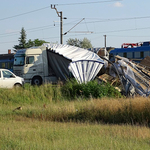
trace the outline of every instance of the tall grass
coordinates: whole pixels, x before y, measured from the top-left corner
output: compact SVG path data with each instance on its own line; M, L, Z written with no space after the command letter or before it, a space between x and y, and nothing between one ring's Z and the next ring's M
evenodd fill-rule
M39 87L37 86L32 86L28 84L23 88L19 89L0 89L0 111L2 116L9 115L11 116L13 109L18 106L22 106L24 109L20 112L17 111L13 112L13 115L23 116L36 119L34 118L50 121L67 121L94 122L112 123L119 124L123 123L132 124L139 124L150 125L150 100L147 98L137 97L133 99L118 98L121 97L120 93L108 84L107 85L103 84L99 85L97 82L93 81L86 84L79 84L74 80L68 82L62 86L59 83L58 85L46 84ZM5 111L4 109L8 110L8 106L10 111ZM115 95L117 97L114 99Z
M136 150L149 150L150 146L149 140L150 138L150 131L147 127L121 125L122 126L114 125L109 125L82 123L70 123L72 122L67 123L49 122L45 121L31 120L27 118L18 118L11 120L0 122L0 149L3 150L28 150L26 149L37 150L81 150L85 149L96 150L125 150L129 149Z
M116 150L124 150L128 149L139 150L137 149L148 150L150 147L150 132L149 128L150 122L150 98L138 97L131 99L127 99L123 97L112 87L108 83L108 85L103 84L99 85L95 82L88 83L87 88L85 84L80 85L73 81L66 83L64 86L60 85L54 85L48 84L40 86L31 86L27 84L24 88L16 89L0 89L0 136L0 149L12 149L16 150L23 149L41 149L45 150L48 149L59 150L64 149L68 150L85 149L95 150L96 149L105 150L109 149ZM17 106L22 106L22 110L15 110Z
M148 98L137 97L132 99L120 98L113 98L109 97L101 98L93 98L91 93L92 85L89 89L89 93L87 97L84 90L85 85L82 86L83 94L81 95L76 94L77 98L70 101L71 96L66 96L66 92L63 98L64 93L62 93L62 87L59 85L51 86L53 85L44 85L40 87L34 86L26 85L26 87L22 89L13 89L9 90L5 89L0 89L0 112L2 117L6 115L11 117L18 116L22 116L34 119L49 121L57 121L66 122L70 121L79 122L94 122L120 124L124 123L127 124L138 124L150 126L150 99ZM20 111L11 111L18 106L22 106L24 110ZM77 87L76 89L81 89ZM68 85L64 88L68 87Z
M68 102L68 101L46 104L40 104L32 106L26 105L22 107L24 107L22 111L20 112L14 112L14 115L23 116L25 116L34 119L49 121L70 122L70 121L77 122L97 122L101 123L118 124L134 124L150 126L150 100L137 98L138 99L128 100L124 100L106 99L108 100L93 99L89 101L76 101ZM12 112L9 113L12 114Z
M121 94L113 87L109 85L111 84L107 84L101 83L103 84L99 84L95 81L92 81L86 84L79 84L75 81L77 80L73 80L66 82L63 86L60 84L53 85L51 84L45 84L39 87L37 86L32 86L29 84L25 84L25 87L21 89L9 89L11 90L5 89L0 89L0 103L5 103L5 104L9 102L16 103L31 103L29 104L40 102L59 101L65 100L66 101L74 100L78 98L83 100L84 99L93 98L112 97L121 97Z

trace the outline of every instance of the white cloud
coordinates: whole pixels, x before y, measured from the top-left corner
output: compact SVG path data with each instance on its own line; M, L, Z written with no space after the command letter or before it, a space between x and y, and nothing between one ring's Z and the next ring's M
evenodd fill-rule
M123 4L119 2L115 2L117 3L114 3L114 7L123 7Z

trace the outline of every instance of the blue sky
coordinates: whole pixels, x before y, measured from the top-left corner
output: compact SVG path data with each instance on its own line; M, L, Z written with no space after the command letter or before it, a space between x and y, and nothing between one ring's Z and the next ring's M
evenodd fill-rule
M149 8L150 4L150 0L144 0L144 2L140 0L87 0L42 0L5 0L7 1L0 0L1 3L0 8L0 54L6 54L9 48L13 51L13 46L19 44L18 40L20 36L20 32L22 27L26 30L27 40L32 39L30 40L38 39L53 43L60 43L60 19L54 9L51 9L51 4L55 5L55 6L59 12L62 11L63 13L63 17L67 17L67 19L63 19L63 33L64 33L70 30L67 34L63 36L63 43L66 44L66 41L70 38L77 38L82 40L85 37L89 39L94 47L104 47L104 35L108 36L107 37L107 46L120 47L122 43L133 43L145 41L150 41L150 10Z

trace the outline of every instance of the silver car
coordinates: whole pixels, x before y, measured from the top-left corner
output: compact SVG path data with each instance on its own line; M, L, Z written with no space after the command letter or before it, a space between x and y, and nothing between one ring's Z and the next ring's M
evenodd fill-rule
M17 76L9 70L7 69L0 69L0 88L8 88L19 87L23 86L24 82L24 79L20 77Z

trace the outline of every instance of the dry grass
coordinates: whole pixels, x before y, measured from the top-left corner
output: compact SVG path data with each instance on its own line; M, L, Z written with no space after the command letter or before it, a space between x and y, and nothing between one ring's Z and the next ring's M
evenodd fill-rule
M48 93L47 86L40 90L40 94L37 86L34 91L31 86L29 89L15 91L15 89L7 91L0 91L0 136L0 149L16 149L14 150L23 149L51 149L56 150L67 149L65 150L88 149L93 150L97 149L104 150L125 150L129 149L136 150L150 150L150 132L149 128L150 122L150 98L138 97L131 99L121 98L123 99L115 99L109 98L97 99L91 98L85 101L80 98L73 101L62 100L57 97L57 100L52 100L53 96ZM18 110L12 111L18 106L22 106L22 110Z
M75 149L81 150L85 149L96 150L110 150L108 149L115 150L124 150L129 149L136 150L140 149L144 150L148 150L150 147L150 132L149 128L145 127L138 126L122 125L110 125L83 123L74 123L70 122L66 123L43 121L41 120L31 119L24 117L18 116L11 120L3 120L3 122L0 122L0 129L1 127L0 133L1 137L0 138L0 149L13 149L18 150L20 149L24 150L29 149L39 149L48 150L46 149L61 150L63 149L68 150L77 150Z
M44 102L42 101L37 103L29 104L24 103L22 106L22 110L20 111L17 110L13 112L12 110L13 110L21 104L14 104L8 103L0 106L1 117L6 115L9 116L13 115L14 116L22 116L34 119L50 121L63 121L68 122L72 121L79 122L77 121L84 122L99 122L104 123L123 124L121 123L128 124L134 124L145 125L149 126L150 124L150 99L148 98L141 97L137 97L133 99L107 99L109 98L101 99L91 99L87 101L78 100L72 101L59 101L55 102L51 101Z

